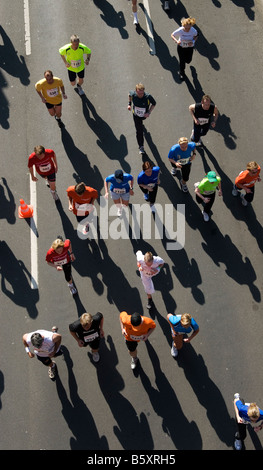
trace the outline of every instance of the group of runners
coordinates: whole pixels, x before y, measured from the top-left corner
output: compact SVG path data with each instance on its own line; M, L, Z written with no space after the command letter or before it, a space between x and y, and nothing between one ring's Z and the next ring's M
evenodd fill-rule
M193 119L193 127L190 138L182 137L171 148L168 155L172 176L180 174L180 187L183 193L189 192L187 184L198 147L203 145L202 139L210 129L215 127L219 114L217 107L209 95L204 95L199 103L189 105L189 111ZM50 379L55 379L57 370L54 358L60 354L62 338L55 325L51 330L38 330L24 334L23 341L26 352L30 358L37 357L48 369ZM138 366L137 346L140 341L146 341L156 328L154 320L136 312L129 314L124 311L119 314L120 325L131 360L131 370ZM86 65L90 64L91 50L81 42L78 36L72 35L69 43L58 50L67 69L70 83L80 96L84 95L83 84ZM104 316L99 312L94 315L85 312L80 318L69 325L69 332L80 347L90 346L93 360L96 364L100 359L99 349L100 341L104 336ZM46 105L50 116L54 117L60 128L64 126L62 119L62 100L67 98L63 80L54 76L52 70L46 70L43 79L36 83L35 88L42 101ZM28 165L32 180L37 181L36 173L45 180L55 201L59 201L56 186L56 175L58 171L58 162L54 150L38 145L28 159ZM144 120L150 116L156 105L156 100L146 90L141 82L128 95L128 110L132 112L140 155L144 155ZM89 225L86 221L98 197L98 191L82 182L71 186L67 190L68 208L76 217L78 223L83 223L83 234L89 233ZM71 293L76 296L77 292L72 275L71 265L75 258L71 241L58 236L46 253L46 263L59 271L63 271ZM134 180L133 176L119 169L104 179L105 198L110 194L117 207L117 215L121 216L123 208L128 206L130 197L133 193ZM175 315L170 313L166 316L171 329L172 340L171 354L175 359L184 343L188 343L199 333L199 325L189 313ZM193 27L196 21L192 18L182 19L182 26L172 33L172 39L176 42L180 63L180 79L185 80L185 65L191 62L194 46L198 36L197 30ZM136 254L137 265L144 289L147 295L147 309L153 308L152 296L154 292L153 277L159 273L165 263L163 259L148 252L144 254L140 250ZM215 199L216 190L222 196L221 178L212 170L194 184L196 201L203 206L202 214L205 222L209 222L211 209ZM245 207L253 200L256 181L260 181L260 167L257 162L251 160L234 180L232 192L233 196L240 195L242 203ZM155 212L155 202L160 180L160 168L145 160L142 165L142 170L137 178L137 183L143 194L144 200L148 201L152 212ZM245 425L249 422L257 422L263 419L263 413L256 404L244 405L237 394L234 400L238 430L234 447L241 448L245 435ZM134 16L134 24L138 25L137 8L137 1L132 0L132 9ZM169 2L165 2L165 9L169 9ZM254 430L262 429L262 424Z

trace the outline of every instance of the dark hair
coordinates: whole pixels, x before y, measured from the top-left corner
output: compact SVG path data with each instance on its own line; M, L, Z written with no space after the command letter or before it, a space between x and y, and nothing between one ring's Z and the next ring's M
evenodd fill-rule
M33 346L37 348L40 348L44 340L44 338L42 337L40 333L33 333L31 337L31 341Z

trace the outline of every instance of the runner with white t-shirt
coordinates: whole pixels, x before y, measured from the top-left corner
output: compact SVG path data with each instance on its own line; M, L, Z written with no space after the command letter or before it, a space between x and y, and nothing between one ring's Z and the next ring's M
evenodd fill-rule
M194 47L198 36L198 32L193 26L195 23L195 19L190 17L188 18L184 18L180 21L182 26L174 31L171 35L172 39L176 42L177 46L178 56L179 54L180 72L180 76L181 80L185 80L185 67L186 63L189 64L192 60Z
M153 256L151 252L147 252L144 256L141 250L136 252L137 264L140 274L143 286L145 291L147 295L148 302L146 307L151 310L152 306L152 295L155 291L153 282L152 277L157 275L160 271L164 264L164 260L158 256Z

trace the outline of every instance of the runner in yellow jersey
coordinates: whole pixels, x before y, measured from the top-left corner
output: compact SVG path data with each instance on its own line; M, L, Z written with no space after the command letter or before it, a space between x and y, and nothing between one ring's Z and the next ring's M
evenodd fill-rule
M53 76L52 70L46 70L44 73L44 79L39 80L35 85L35 88L42 101L46 106L50 115L55 117L58 123L59 127L63 127L64 125L61 120L62 110L62 98L67 99L64 86L62 79Z
M90 60L91 55L91 51L88 47L81 43L79 37L76 35L72 35L70 39L70 43L65 45L58 50L68 70L68 74L71 85L75 86L78 76L77 88L75 88L79 95L83 95L84 93L82 86L84 79L85 68L85 64L88 65ZM86 55L86 60L84 60L84 55Z

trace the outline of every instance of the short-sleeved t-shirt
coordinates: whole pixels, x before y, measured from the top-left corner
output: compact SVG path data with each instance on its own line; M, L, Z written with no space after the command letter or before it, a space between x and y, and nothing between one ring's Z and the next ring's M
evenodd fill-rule
M141 273L141 275L149 277L151 277L154 275L151 273L151 269L157 268L159 265L163 265L164 264L164 260L161 257L157 256L153 256L153 261L150 267L148 266L144 260L144 255L141 251L137 251L136 254L137 263L139 263L142 270Z
M190 158L192 153L195 149L196 145L194 142L189 142L186 150L185 151L181 150L180 144L176 144L173 146L171 148L168 155L168 159L172 159L176 162L178 162L182 165L191 164L191 162Z
M158 182L159 173L160 169L158 166L156 166L152 168L152 173L150 176L146 175L144 171L140 172L137 178L137 182L138 184L147 185L150 187L155 187Z
M188 334L192 332L192 331L196 331L200 328L194 319L195 318L191 318L191 324L190 326L186 328L187 327L182 326L180 322L182 315L173 315L169 317L170 324L171 323L173 326L173 330L178 333L184 334Z
M91 201L98 198L98 191L91 187L87 186L85 186L85 190L83 194L80 195L76 193L75 188L75 186L70 186L67 190L68 197L72 199L73 209L73 213L76 215L81 216L85 216L89 214Z
M61 87L64 87L62 79L55 77L53 77L53 81L50 85L45 78L39 81L35 84L35 89L39 92L41 92L46 101L51 104L56 105L60 104L62 102L62 98Z
M59 54L65 56L65 57L67 61L70 65L68 68L68 70L72 71L77 73L81 71L85 68L84 57L83 59L83 54L91 54L91 50L86 46L80 42L78 47L76 50L72 49L71 44L69 43L59 49Z
M201 194L204 195L208 195L214 193L219 184L221 180L221 178L217 176L217 181L215 182L209 182L208 178L206 177L199 183L198 188Z
M156 100L148 93L144 93L143 97L141 98L137 95L136 91L130 91L129 94L131 97L133 105L133 113L138 117L143 118L145 113L147 113L149 109L151 103L154 107L156 104Z
M245 423L251 423L250 417L248 416L247 411L249 407L249 405L245 404L243 404L241 400L237 400L235 403L236 406L239 412L239 416L243 419ZM260 415L256 422L257 422L263 419L263 411L260 409L259 408L260 414Z
M235 180L235 183L238 187L240 183L242 185L243 185L249 188L254 186L260 174L261 167L258 167L258 170L256 174L255 175L251 175L248 170L245 170L239 173L239 174Z
M45 149L45 155L43 158L39 159L34 151L29 157L28 162L28 168L35 166L37 173L43 176L47 176L52 174L55 173L55 168L53 159L55 155L54 151L50 149Z
M196 104L195 105L194 114L197 119L199 120L199 125L203 126L209 124L211 121L212 117L214 113L215 107L214 103L210 103L210 106L208 110L203 109L202 104L203 103L198 103Z
M191 27L189 31L185 31L183 27L179 27L179 28L175 30L172 34L175 38L175 36L179 36L180 40L181 41L180 46L184 48L189 47L193 47L193 46L195 42L194 37L196 37L198 34L197 30L193 27ZM192 45L188 43L193 43Z
M56 251L51 247L48 251L46 255L46 261L52 263L57 266L61 266L70 262L69 248L70 244L70 240L66 239L64 242L64 246L63 250L61 254L56 253Z
M144 336L148 333L149 329L153 329L156 327L156 323L151 319L147 317L142 316L142 322L139 327L134 327L131 323L131 315L124 311L120 313L120 319L124 326L125 330L125 339L128 341L137 341L137 342L144 338Z
M48 357L53 351L55 347L55 344L52 339L55 332L51 332L46 330L40 330L42 329L29 333L28 333L26 341L30 348L32 346L34 349L34 353L39 356L42 357ZM38 333L44 337L44 341L39 349L36 348L32 345L31 338L34 333Z
M69 325L69 330L72 332L76 333L76 334L80 340L81 340L85 343L87 343L91 342L100 337L100 326L103 315L99 312L93 316L91 325L89 329L90 330L85 330L82 326L79 319L75 321Z
M106 181L107 183L111 183L110 186L110 191L111 191L117 194L124 194L129 192L130 191L130 187L129 182L133 180L133 176L129 174L125 173L123 175L123 180L120 182L118 182L113 174L106 177Z

